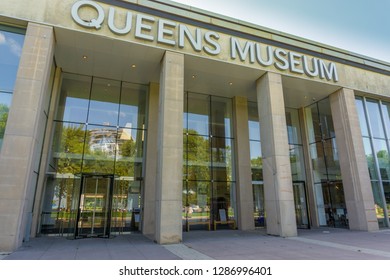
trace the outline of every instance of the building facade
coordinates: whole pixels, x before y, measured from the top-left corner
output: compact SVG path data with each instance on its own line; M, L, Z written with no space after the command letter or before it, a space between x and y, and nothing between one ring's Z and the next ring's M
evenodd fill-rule
M390 197L390 63L377 60L230 18L167 1L74 0L50 1L2 0L0 7L0 251L12 251L31 238L41 235L58 235L67 238L107 237L139 231L161 244L181 243L183 230L251 230L264 226L268 234L287 237L297 235L297 228L337 227L368 231L389 227Z

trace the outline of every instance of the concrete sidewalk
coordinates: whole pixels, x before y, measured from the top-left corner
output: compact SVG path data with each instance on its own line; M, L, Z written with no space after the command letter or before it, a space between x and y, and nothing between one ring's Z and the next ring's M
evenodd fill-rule
M172 245L158 245L151 240L139 233L117 236L110 239L87 239L69 240L63 237L41 237L32 239L16 251L12 253L0 253L0 259L9 260L92 260L96 259L105 260L178 260L182 259L189 260L214 259L223 260L326 260L365 260L390 259L390 229L373 232L364 232L341 229L320 228L320 229L298 230L298 237L284 238L266 235L264 230L257 230L248 232L227 230L213 231L195 231L183 233L183 243Z

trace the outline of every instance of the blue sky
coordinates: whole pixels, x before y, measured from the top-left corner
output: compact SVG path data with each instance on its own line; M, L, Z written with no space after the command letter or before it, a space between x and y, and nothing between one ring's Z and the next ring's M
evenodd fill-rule
M210 1L200 0L173 0L177 2L232 17L291 34L378 59L385 61L390 63L390 0L329 0L325 1L305 0L214 0Z
M13 90L16 74L23 44L24 36L19 34L11 33L0 30L0 91L6 91L8 92ZM2 101L0 98L0 104Z

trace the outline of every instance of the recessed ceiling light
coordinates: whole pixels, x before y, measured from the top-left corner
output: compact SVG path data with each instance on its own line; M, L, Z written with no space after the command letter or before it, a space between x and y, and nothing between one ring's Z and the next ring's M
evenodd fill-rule
M132 63L131 68L136 68L136 66L137 65L133 64Z
M196 77L196 75L192 75L192 78L195 79Z
M233 82L229 82L229 85L232 86L233 84Z
M84 56L82 57L84 60L88 58L86 55L82 55Z

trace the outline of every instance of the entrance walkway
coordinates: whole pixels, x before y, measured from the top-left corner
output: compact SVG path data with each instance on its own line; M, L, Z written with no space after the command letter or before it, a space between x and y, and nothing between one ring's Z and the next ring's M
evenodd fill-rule
M299 230L299 237L283 238L266 235L264 230L257 230L248 232L227 230L213 231L193 231L183 233L183 243L172 245L159 245L139 233L118 236L110 239L87 239L69 240L62 237L41 237L32 239L12 254L0 253L0 259L9 260L91 260L95 259L106 260L173 260L178 259L197 260L201 259L236 260L260 259L269 260L365 260L390 259L390 230L383 230L376 232L361 232L342 229L322 229Z

